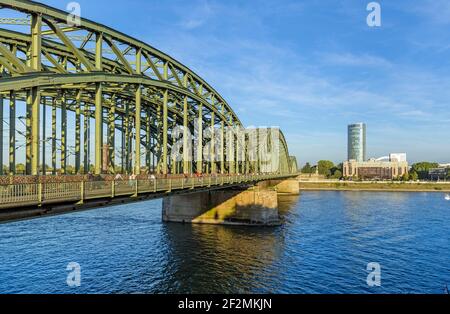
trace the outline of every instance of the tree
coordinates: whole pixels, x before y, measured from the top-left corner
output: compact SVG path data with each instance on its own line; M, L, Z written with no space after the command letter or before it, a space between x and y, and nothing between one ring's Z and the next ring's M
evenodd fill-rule
M331 175L329 175L333 178L341 178L343 173L343 164L341 163L336 166L335 166L330 169Z
M26 170L26 168L24 164L20 163L16 165L16 173L19 174L25 174Z
M72 175L76 174L75 167L71 165L67 165L66 168L66 173Z
M416 171L411 171L409 175L409 179L413 181L417 181L419 177Z
M326 160L320 160L318 163L318 171L320 175L324 175L328 177L332 174L331 170L334 166L334 163L330 161Z
M342 172L338 169L335 171L334 172L332 176L332 178L337 179L341 179L342 177Z
M416 172L416 175L417 173L419 179L427 179L429 170L433 168L438 168L439 166L439 164L434 162L419 162L414 164L413 163L411 172Z
M405 182L409 180L410 180L410 176L406 173L401 177L401 180Z
M313 173L312 172L312 168L309 162L307 162L303 168L301 170L302 173L307 174Z

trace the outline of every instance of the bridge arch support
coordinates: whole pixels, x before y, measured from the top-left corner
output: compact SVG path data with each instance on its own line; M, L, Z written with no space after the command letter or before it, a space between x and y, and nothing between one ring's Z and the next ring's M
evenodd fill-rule
M279 146L279 167L262 168L261 154L256 154L256 159L250 159L248 134L232 133L227 137L227 129L242 129L243 125L227 101L207 82L183 64L148 44L101 24L85 19L78 25L69 24L66 12L33 1L0 0L0 11L7 10L15 15L8 27L0 28L0 104L10 109L9 164L5 172L2 166L1 173L37 175L56 174L109 174L124 173L129 174L158 173L163 175L204 173L211 174L239 173L248 174L258 172L297 173L296 157L291 157L282 131L273 146ZM25 168L19 171L17 160L23 160ZM18 120L17 109L26 113ZM45 154L50 147L51 154ZM19 136L23 142L18 144ZM4 161L2 153L0 164ZM0 130L3 135L3 123ZM175 152L182 158L177 158Z

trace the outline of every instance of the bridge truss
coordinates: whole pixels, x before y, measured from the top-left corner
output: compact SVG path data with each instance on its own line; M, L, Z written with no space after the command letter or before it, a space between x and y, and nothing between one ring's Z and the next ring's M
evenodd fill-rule
M226 130L243 128L242 124L234 111L216 90L190 69L166 54L138 40L105 26L86 19L80 19L80 23L74 24L68 20L68 13L36 2L20 0L0 0L0 10L15 14L14 18L1 18L0 22L14 27L0 29L0 145L4 148L4 125L9 124L9 166L0 170L1 174L17 174L17 108L23 104L25 111L25 175L47 174L49 168L55 175L59 164L59 174L69 174L68 163L70 155L74 157L73 174L84 174L92 171L96 174L135 173L149 172L164 174L248 174L266 172L297 173L296 157L290 156L286 140L281 132L279 139L279 165L277 169L263 170L259 159L250 159L248 144L249 136L231 132L231 141ZM175 147L174 135L176 127L182 127L182 137L181 160L172 158ZM9 121L3 121L5 104L9 104ZM209 158L204 157L204 148L209 143L214 143L209 146ZM70 136L75 138L72 152L68 146ZM0 165L4 162L3 149L0 149ZM51 146L51 156L46 156L47 145ZM48 124L51 123L51 134L47 134ZM208 128L216 130L210 134L206 136ZM185 148L191 145L197 148L192 151ZM93 169L91 169L91 155L93 160ZM68 119L68 114L72 115L74 119ZM193 139L188 134L196 134ZM51 167L46 166L51 159Z

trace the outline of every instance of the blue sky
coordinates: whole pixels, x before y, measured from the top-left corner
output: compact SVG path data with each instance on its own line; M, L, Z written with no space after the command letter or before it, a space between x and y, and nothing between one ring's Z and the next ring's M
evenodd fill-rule
M195 71L219 91L236 111L246 126L281 126L289 142L291 151L302 162L328 159L339 162L346 158L346 127L349 123L365 121L368 128L368 156L380 157L392 152L407 152L409 161L432 160L450 163L450 0L393 1L379 1L382 9L382 27L370 28L366 23L368 0L248 1L218 0L161 1L139 0L118 1L112 0L80 0L82 16L107 25L144 41L174 57ZM47 0L42 2L65 10L66 1Z

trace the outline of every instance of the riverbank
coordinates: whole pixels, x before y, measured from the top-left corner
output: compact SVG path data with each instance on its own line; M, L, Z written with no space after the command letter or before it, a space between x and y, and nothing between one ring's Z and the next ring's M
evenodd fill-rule
M443 192L445 193L450 192L450 183L418 182L360 182L344 181L346 182L338 181L299 181L300 190L330 190L334 191L338 190L347 191L381 191L404 192Z

